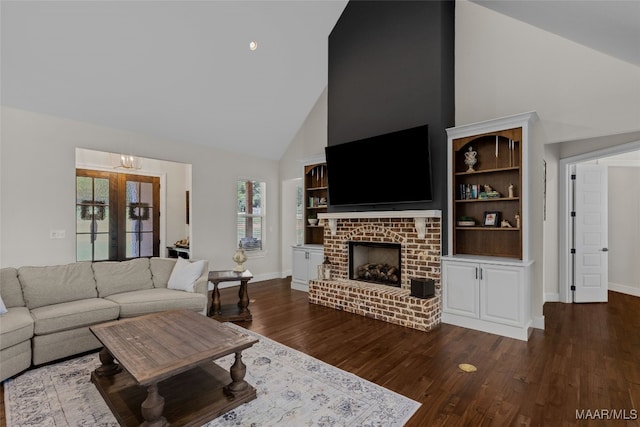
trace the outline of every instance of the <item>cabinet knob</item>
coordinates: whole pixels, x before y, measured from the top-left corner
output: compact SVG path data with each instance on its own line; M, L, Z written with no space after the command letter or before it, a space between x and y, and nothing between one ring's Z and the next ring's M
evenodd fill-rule
M604 252L608 252L608 247L607 249L606 247L601 250Z

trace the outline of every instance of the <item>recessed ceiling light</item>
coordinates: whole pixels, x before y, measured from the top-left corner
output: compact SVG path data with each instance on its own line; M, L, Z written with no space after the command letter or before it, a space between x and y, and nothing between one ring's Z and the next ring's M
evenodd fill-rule
M256 41L252 41L249 43L249 47L251 51L253 51L257 50L258 46L257 42Z

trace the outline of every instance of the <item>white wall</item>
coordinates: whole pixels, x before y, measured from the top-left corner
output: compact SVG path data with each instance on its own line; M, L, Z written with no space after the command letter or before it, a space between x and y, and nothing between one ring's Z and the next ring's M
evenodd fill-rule
M75 147L111 152L121 152L126 148L128 154L192 164L192 254L194 258L209 260L210 269L227 269L235 266L231 259L237 247L235 227L236 213L236 180L247 177L266 182L268 195L266 241L268 248L263 257L250 259L246 265L258 279L280 277L280 183L278 177L278 162L241 155L182 142L178 143L124 131L2 106L0 193L2 204L0 208L0 255L0 266L45 265L75 262L75 237L73 232L75 225ZM65 239L53 240L49 238L49 230L62 229L68 231Z
M533 110L537 112L540 120L535 127L530 156L531 179L533 183L531 216L534 266L532 314L539 325L543 320L542 309L544 292L558 292L558 279L557 266L544 266L543 251L558 248L557 228L548 228L543 219L543 174L544 144L638 131L640 127L640 68L608 56L465 0L457 0L456 5L455 75L456 95L456 126ZM558 200L547 200L547 209ZM547 155L555 155L551 150Z
M640 244L640 167L623 167L609 166L608 173L609 208L608 214L609 222L609 289L640 296Z
M282 263L282 271L290 273L292 268L292 256L291 247L296 244L295 223L295 186L301 183L303 172L303 163L307 159L324 154L324 148L327 144L327 92L325 88L282 157L279 164L280 176L282 181L283 191L291 192L282 197Z
M305 159L320 155L324 155L324 149L327 144L327 89L325 88L318 98L312 109L280 160L279 166L281 179L285 180L297 178L302 178L303 172L303 163Z
M552 242L558 240L559 220L559 204L554 202L559 200L559 164L558 157L559 147L555 144L548 144L544 146L544 155L546 166L543 191L545 194L546 204L543 211L543 219L544 223L543 232L543 238L544 242ZM560 301L559 289L557 287L560 265L559 266L560 259L559 245L545 245L543 253L543 280L545 284L543 301Z

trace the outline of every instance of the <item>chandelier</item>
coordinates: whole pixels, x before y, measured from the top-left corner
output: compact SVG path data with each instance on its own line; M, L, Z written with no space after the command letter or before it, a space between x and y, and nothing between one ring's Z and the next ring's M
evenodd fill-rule
M131 169L129 170L136 169L141 169L142 165L142 159L136 156L130 155L121 154L119 155L113 155L111 159L116 160L112 162L114 168Z

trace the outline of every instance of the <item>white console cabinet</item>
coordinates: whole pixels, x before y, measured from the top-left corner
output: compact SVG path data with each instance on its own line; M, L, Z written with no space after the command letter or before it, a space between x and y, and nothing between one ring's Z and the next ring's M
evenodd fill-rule
M292 247L292 277L291 288L308 292L308 284L309 280L317 278L317 267L324 261L324 253L322 245L298 245Z
M505 260L471 258L467 259L442 257L443 291L443 307L442 322L450 324L470 328L523 340L528 340L531 326L529 302L531 265Z

